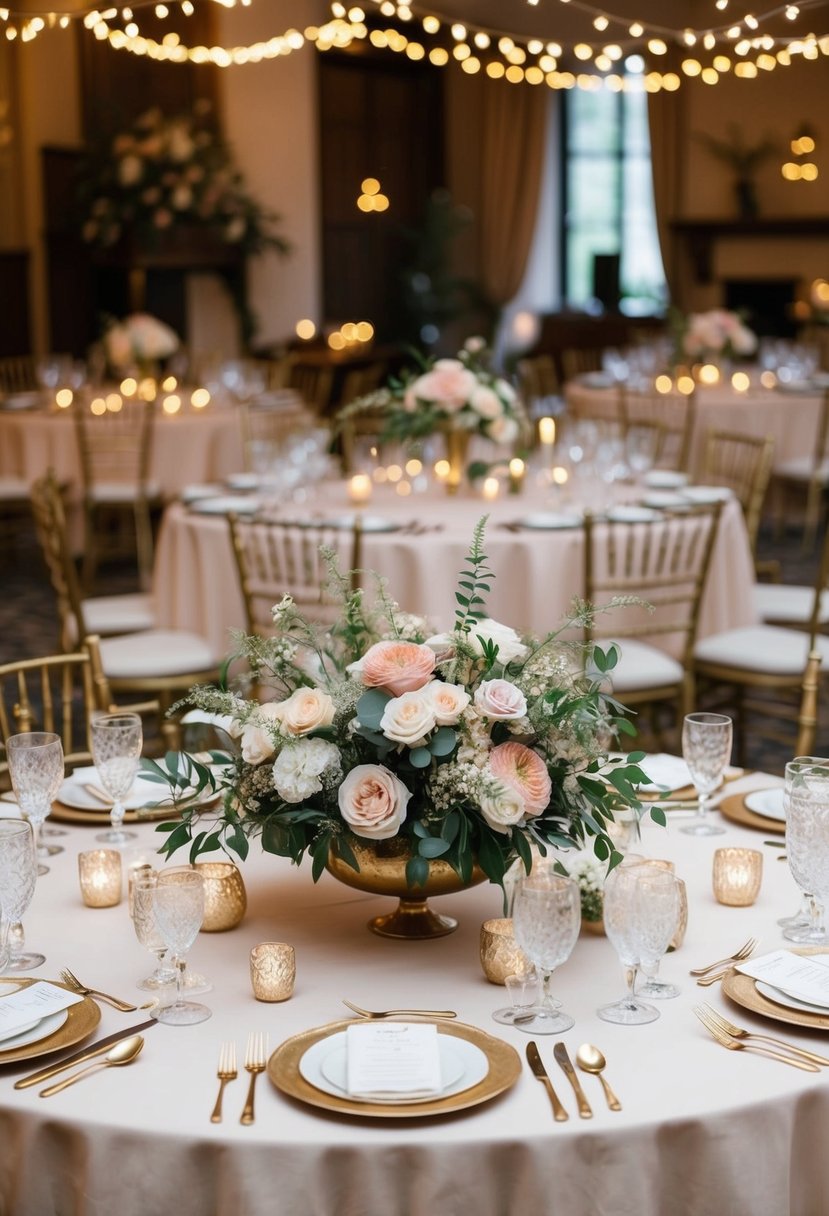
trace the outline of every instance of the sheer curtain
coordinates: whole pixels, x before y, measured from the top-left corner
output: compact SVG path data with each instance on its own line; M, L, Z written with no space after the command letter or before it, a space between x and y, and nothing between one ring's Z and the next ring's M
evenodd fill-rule
M649 94L648 105L655 212L664 270L671 302L678 305L681 294L680 250L676 235L670 227L670 222L681 217L684 180L685 150L688 137L685 92L687 85L673 92L664 90ZM664 71L679 71L680 56L676 54L660 68Z

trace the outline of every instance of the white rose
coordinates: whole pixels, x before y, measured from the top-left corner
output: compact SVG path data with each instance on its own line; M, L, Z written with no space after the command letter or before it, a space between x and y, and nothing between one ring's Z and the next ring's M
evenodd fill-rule
M366 764L357 766L348 773L339 788L338 803L342 816L356 835L371 839L383 839L395 836L406 817L407 804L412 795L399 778L383 765Z
M507 381L502 378L496 380L495 388L501 400L510 403L514 403L517 398L517 393L513 386Z
M273 737L268 731L254 724L245 725L241 738L241 748L243 760L251 764L259 764L268 759L274 754L275 748Z
M493 420L501 416L504 411L503 403L496 392L487 386L481 384L471 393L470 402L473 409L483 418Z
M502 664L506 664L516 658L523 657L527 652L527 648L522 644L518 635L511 627L502 624L490 618L485 618L473 624L469 636L469 644L479 655L483 652L478 638L498 644L498 661Z
M470 702L470 695L461 685L448 683L440 680L434 680L422 690L424 695L428 697L438 726L452 726L456 724L460 716Z
M285 746L276 758L273 767L274 788L283 800L290 803L301 803L322 789L321 775L327 769L338 765L340 760L339 749L333 744L322 739L303 739Z
M757 346L757 339L754 333L750 329L740 324L735 330L731 337L732 345L736 353L743 355L748 355L753 353Z
M280 703L272 703L276 706L274 713L278 718L285 733L298 736L307 734L317 729L328 726L333 722L335 710L333 702L329 694L319 689L303 687L298 689L286 700Z
M440 633L427 638L424 644L428 646L435 652L437 661L440 662L454 655L456 648L456 642L453 634L447 633Z
M480 804L483 817L492 829L503 834L507 834L509 828L521 822L523 818L525 808L522 800L517 792L500 783L496 783L482 796Z
M515 685L509 681L501 679L483 681L475 693L475 705L488 719L501 720L521 719L527 712L527 703L523 692Z
M430 698L422 688L391 699L386 705L380 723L380 730L390 740L401 743L413 748L422 745L425 738L437 725L436 715Z
M507 444L513 443L517 439L519 430L516 420L503 414L488 424L487 429L488 436L496 443Z

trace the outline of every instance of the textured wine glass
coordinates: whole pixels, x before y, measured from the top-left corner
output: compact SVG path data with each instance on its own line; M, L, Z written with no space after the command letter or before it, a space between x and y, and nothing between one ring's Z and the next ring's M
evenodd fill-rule
M23 952L24 939L21 921L30 904L34 892L38 870L32 826L24 820L0 820L0 900L4 922L12 926L13 931L10 937L10 952L3 969L11 971L26 971L35 969L45 962L45 957L42 953Z
M64 756L60 736L51 732L32 732L9 736L6 741L6 749L12 786L22 814L31 824L37 859L64 851L58 846L40 846L39 831L50 810L64 777ZM37 874L49 873L48 867L39 862Z
M787 766L787 785L789 789L786 824L786 852L791 873L798 885L824 908L829 900L829 762L821 760L814 764L793 763ZM821 918L813 924L810 932L798 939L811 944L825 944L827 940Z
M640 972L644 982L637 985L637 995L650 999L671 999L680 996L680 988L675 984L659 979L659 968L662 958L667 951L667 947L656 957L643 957L640 966ZM664 870L673 875L674 871L673 862L658 859L643 859L641 864ZM682 898L677 883L679 900L681 906Z
M204 918L204 892L202 875L187 867L175 867L158 873L154 894L154 902L156 922L160 935L173 955L176 972L176 995L173 1003L162 1007L152 1015L162 1022L174 1025L192 1025L203 1021L211 1016L211 1011L203 1004L182 999L186 966L186 955L196 938Z
M538 971L542 981L541 1000L528 1013L514 1019L513 1024L525 1032L540 1034L563 1033L574 1025L573 1019L555 1007L549 991L550 980L554 970L569 958L578 937L581 920L580 890L576 881L556 874L550 869L538 868L518 882L513 909L513 923L515 940Z
M606 933L625 970L628 991L622 999L597 1011L601 1020L624 1025L646 1024L660 1017L659 1010L635 997L635 986L638 970L643 961L661 958L666 951L677 926L679 911L679 898L676 880L668 871L634 863L622 863L608 876L604 889L604 921Z
M682 734L682 753L698 795L698 812L694 819L680 829L683 833L701 836L721 834L726 830L720 825L711 821L707 812L707 801L714 790L718 788L730 759L732 742L732 720L725 715L702 712L687 715L684 719Z
M154 873L143 873L134 877L132 881L132 914L133 924L138 941L155 956L157 964L153 974L138 982L137 987L144 990L155 991L172 984L176 978L176 970L171 966L165 966L164 961L168 952L168 947L157 926L154 899L158 876Z
M136 837L136 833L124 831L122 825L125 813L124 800L133 785L138 768L143 742L142 724L139 715L129 713L100 714L91 720L91 740L93 757L101 785L114 801L111 810L111 829L97 835L95 839L119 846Z
M800 909L794 914L780 918L777 923L782 927L784 939L800 944L823 944L826 939L823 921L824 909L817 899L809 892L803 890ZM788 818L792 782L801 768L816 767L829 765L829 760L821 757L807 756L798 756L787 763L785 770L785 780L783 796L784 814Z

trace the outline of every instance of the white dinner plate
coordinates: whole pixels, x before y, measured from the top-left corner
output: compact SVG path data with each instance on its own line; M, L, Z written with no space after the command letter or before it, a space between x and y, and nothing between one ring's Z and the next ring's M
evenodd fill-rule
M29 391L10 394L4 398L0 399L0 403L2 403L2 408L10 410L28 410L37 409L41 403L41 396L40 391Z
M647 506L629 505L619 505L609 510L606 515L607 520L619 522L651 522L659 518L659 513Z
M770 1001L782 1006L811 1013L818 1013L825 1014L829 1013L829 1006L816 1005L801 1000L769 984L759 980L755 980L756 990Z
M179 495L182 502L186 504L193 503L205 499L222 496L224 495L224 487L216 483L210 483L198 484L194 483L183 487Z
M573 514L557 512L534 512L517 520L518 525L525 528L543 530L578 528L582 521L580 517Z
M646 486L656 489L676 489L685 486L689 480L686 474L671 470L653 469L644 474L642 481Z
M786 818L784 807L784 787L780 786L751 791L744 798L744 804L746 808L757 814L769 819L784 822Z
M226 477L226 485L231 489L238 491L248 491L258 489L262 483L263 479L260 475L254 472L239 472L231 474Z
M68 1018L69 1010L65 1008L16 1030L13 1035L0 1039L0 1053L35 1043L54 1033L64 1025Z
M198 514L216 515L235 514L254 514L260 507L260 499L254 496L226 495L196 501L190 507L191 511Z
M341 1031L312 1045L300 1058L299 1070L304 1079L318 1089L337 1097L346 1096L346 1031ZM486 1055L475 1045L457 1037L437 1033L442 1078L456 1078L446 1083L439 1096L444 1098L460 1092L477 1084L485 1078L490 1068ZM366 1098L366 1102L374 1103L386 1101L395 1105L434 1101L435 1095L408 1099L401 1095L390 1095L388 1099ZM361 1099L351 1098L355 1102Z
M681 497L694 503L705 504L727 501L733 497L733 492L730 487L724 486L686 486L681 491Z
M616 382L610 373L601 371L586 372L577 377L578 383L590 388L605 389L613 387Z
M650 490L642 499L643 504L657 510L688 511L691 507L691 501L684 496L684 492L655 490Z
M375 515L361 515L361 531L366 532L391 532L400 530L401 524L383 517ZM322 526L328 526L345 529L354 527L355 517L352 513L343 515L321 521Z

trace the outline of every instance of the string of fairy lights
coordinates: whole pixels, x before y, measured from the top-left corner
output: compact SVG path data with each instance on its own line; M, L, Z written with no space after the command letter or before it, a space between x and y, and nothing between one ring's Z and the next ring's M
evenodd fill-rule
M174 11L192 17L195 0L158 3L153 0L140 0L132 6L23 14L0 6L0 29L10 41L30 42L46 29L66 28L78 20L98 41L106 41L113 49L166 62L208 64L223 68L281 58L310 45L323 52L367 41L374 47L440 67L454 65L467 74L485 73L491 79L561 89L676 91L685 79L696 79L713 86L726 74L749 80L799 60L810 61L829 55L829 33L801 32L806 12L828 7L829 0L804 0L783 3L758 14L747 12L732 19L727 15L731 0L713 0L711 25L701 28L678 28L627 18L582 0L527 0L529 7L564 5L583 14L591 32L584 38L566 43L471 23L400 0L362 0L354 5L332 0L329 19L322 24L284 30L266 39L239 46L191 45L174 29L157 38L141 32L141 17L147 10L163 21ZM771 33L773 20L791 23L791 31ZM236 7L236 0L208 0L227 8ZM238 0L241 7L250 7L254 0ZM384 28L382 18L395 22Z

